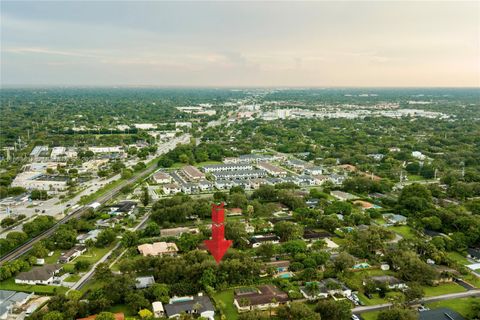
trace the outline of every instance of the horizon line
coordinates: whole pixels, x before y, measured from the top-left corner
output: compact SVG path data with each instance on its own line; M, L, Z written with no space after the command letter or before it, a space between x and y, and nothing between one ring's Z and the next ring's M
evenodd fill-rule
M85 85L81 84L69 85L53 84L49 85L27 84L8 84L6 85L0 85L0 90L7 89L48 89L55 88L59 89L78 88L98 88L105 89L107 88L114 89L118 88L123 89L147 88L152 89L165 89L169 88L188 89L417 89L415 88L424 89L480 89L480 85L476 86L425 86L421 85L417 86L351 86L347 85L343 86L306 86L284 85L272 86L268 85L262 86L238 86L204 85L205 86L197 85L119 85L112 84L110 85Z

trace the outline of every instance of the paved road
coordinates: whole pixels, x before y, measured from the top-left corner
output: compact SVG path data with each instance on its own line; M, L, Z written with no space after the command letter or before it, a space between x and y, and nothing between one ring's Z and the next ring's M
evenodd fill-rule
M72 213L58 221L56 225L18 247L9 253L0 258L0 265L6 262L14 260L18 258L30 250L35 243L52 235L60 225L67 223L70 219L78 218L88 210L88 206L86 206L72 212ZM147 177L157 169L157 165L152 165L145 170L129 179L121 183L117 186L92 202L97 202L101 204L105 203L116 195L124 187L135 182L139 179ZM186 134L172 140L169 142L164 144L160 149L160 153L165 153L175 148L177 144L189 142L190 138L188 134Z
M81 277L81 279L74 284L68 291L81 289L91 278L94 275L96 267L101 263L105 262L112 254L115 250L119 248L121 243L119 242L108 252L98 261L92 266L90 270ZM133 229L133 231L135 231L142 227L147 221L150 215L151 214L146 214L139 223ZM115 260L116 261L117 261L125 251Z
M425 298L421 300L421 303L424 303L440 301L454 299L469 297L476 297L476 296L480 297L480 289L471 290L466 292L447 294L438 296ZM369 306L362 306L354 308L352 311L355 314L360 314L365 312L376 311L386 309L393 305L390 303L386 303L384 304L375 305Z

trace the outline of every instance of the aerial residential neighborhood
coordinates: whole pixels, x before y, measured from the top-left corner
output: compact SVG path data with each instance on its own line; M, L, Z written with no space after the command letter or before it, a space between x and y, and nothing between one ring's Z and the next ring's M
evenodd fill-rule
M0 0L1 61L0 82L0 320L151 320L155 319L200 320L480 320L480 137L479 2L472 1L77 1Z

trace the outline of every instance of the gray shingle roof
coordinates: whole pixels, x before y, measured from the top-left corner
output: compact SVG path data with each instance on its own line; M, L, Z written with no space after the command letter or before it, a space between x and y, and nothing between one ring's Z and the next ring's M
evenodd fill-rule
M211 301L208 296L194 296L192 300L180 302L176 302L168 304L164 306L165 311L168 317L179 314L182 312L186 312L191 313L196 303L201 304L201 308L196 311L200 314L206 311L213 311L215 310Z
M454 311L448 308L439 308L437 309L430 310L426 311L423 311L419 313L419 320L464 320L464 319L461 315Z

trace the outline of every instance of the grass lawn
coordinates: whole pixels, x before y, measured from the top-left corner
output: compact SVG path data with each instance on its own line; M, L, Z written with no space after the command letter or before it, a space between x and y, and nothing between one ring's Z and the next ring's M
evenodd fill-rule
M69 289L65 287L56 286L36 285L32 285L16 284L14 278L11 278L0 282L0 290L9 290L25 292L34 292L40 294L52 294L56 291L59 292L64 293Z
M466 265L471 264L463 254L456 252L448 252L447 255L447 257L462 265Z
M480 288L480 278L479 278L472 274L469 274L465 276L460 277L464 280L470 284L476 287L476 288Z
M208 165L212 165L221 164L223 163L219 161L204 161L206 162L202 162L195 164L195 167L200 167Z
M424 287L425 296L428 297L436 296L441 295L453 293L463 292L467 291L466 289L459 285L455 283L446 283L438 286L433 287L427 286L429 287Z
M226 319L233 320L239 319L238 318L238 313L233 303L234 295L234 291L233 289L229 289L224 291L215 293L213 296L217 309L220 309L222 313L226 316Z
M392 227L388 227L388 229L393 231L396 233L400 234L403 238L408 239L412 239L416 238L416 236L413 230L408 226L390 226Z
M53 264L57 263L58 260L61 255L61 251L59 250L55 250L53 255L48 257L49 256L45 257L45 263L48 264Z
M340 246L344 244L345 244L345 243L347 240L343 238L336 237L332 237L331 240L335 243Z
M448 300L434 302L426 304L430 309L445 307L445 308L449 308L459 313L467 319L468 319L470 312L471 314L473 303L479 298L471 297L469 298L464 298Z
M408 181L417 181L426 180L423 177L419 175L415 175L411 174L412 175L408 175Z
M374 312L370 312L362 313L361 316L364 320L376 320L380 311L372 311Z
M372 295L372 299L367 298L363 293L358 293L358 296L361 301L366 305L374 305L387 303L392 301L400 301L401 299L402 293L393 291L392 292L388 292L385 297L386 298L380 298L379 294L374 294Z
M74 267L74 266L77 261L87 261L91 264L95 263L99 260L115 246L115 242L109 246L104 248L100 248L94 247L90 248L82 255L77 258L71 262L67 263L64 268L69 266Z
M65 280L67 282L75 282L79 281L81 277L78 275L72 275L68 276Z

